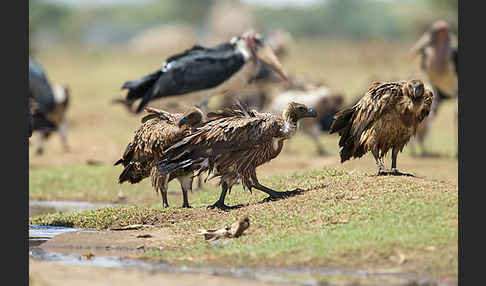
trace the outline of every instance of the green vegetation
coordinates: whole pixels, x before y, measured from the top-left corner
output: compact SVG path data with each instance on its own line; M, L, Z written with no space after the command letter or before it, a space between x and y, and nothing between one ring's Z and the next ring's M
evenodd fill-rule
M262 182L281 190L299 187L308 190L304 194L275 202L259 203L267 195L257 191L252 194L236 186L228 198L228 205L249 202L248 206L229 212L206 210L206 206L215 201L219 194L219 189L212 187L204 191L194 192L190 198L194 209L183 209L179 207L180 198L169 202L178 206L161 210L159 202L149 207L132 206L126 207L113 207L67 214L53 214L29 218L29 224L61 225L95 229L103 229L134 224L149 224L170 228L179 239L165 246L175 251L152 250L146 253L147 258L173 263L215 265L221 264L262 266L355 267L365 264L378 267L393 264L393 256L402 255L405 260L401 262L407 270L422 273L457 274L457 187L450 184L409 177L377 177L358 171L334 168L307 171L288 176L272 176ZM231 240L224 248L212 248L197 233L200 228L218 228L231 223L244 215L249 216L251 226L247 234L238 239Z

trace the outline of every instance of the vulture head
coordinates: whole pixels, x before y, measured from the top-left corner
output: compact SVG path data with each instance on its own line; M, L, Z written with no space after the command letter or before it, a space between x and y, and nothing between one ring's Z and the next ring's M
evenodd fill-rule
M183 117L178 121L177 125L180 127L187 126L192 127L190 126L195 126L203 122L204 116L203 112L199 108L195 107L192 107L192 108L185 112Z
M303 118L312 117L317 117L317 112L313 109L303 104L298 103L294 102L290 102L292 103L289 103L287 109L285 109L283 113L283 117L288 121L294 123Z
M270 45L266 42L262 35L252 30L250 30L239 36L232 38L231 43L237 47L242 53L246 59L250 59L256 63L257 59L262 61L268 65L271 69L281 76L284 80L288 80L287 76L281 64Z
M416 114L418 114L419 121L421 121L430 114L430 109L433 98L433 93L430 89L426 88L421 80L410 80L404 85L403 90L404 95L408 96L413 102L416 107L415 110Z

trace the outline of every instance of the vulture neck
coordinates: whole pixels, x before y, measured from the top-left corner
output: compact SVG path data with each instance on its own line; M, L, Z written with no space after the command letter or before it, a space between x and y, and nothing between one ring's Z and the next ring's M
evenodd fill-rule
M294 113L287 109L283 112L282 116L284 120L284 123L281 129L285 139L289 138L294 135L297 129L297 119Z

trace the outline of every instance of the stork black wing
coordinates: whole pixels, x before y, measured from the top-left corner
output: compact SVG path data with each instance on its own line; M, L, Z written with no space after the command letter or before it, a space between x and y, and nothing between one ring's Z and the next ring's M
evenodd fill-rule
M33 98L38 104L39 111L44 112L48 112L53 110L55 103L52 89L50 84L46 76L44 71L40 65L33 60L29 58L29 86L30 94Z
M189 50L182 54L171 57L166 63L162 69L159 77L152 86L144 92L142 101L137 109L137 112L141 111L146 104L151 100L158 98L176 95L180 95L188 93L216 87L228 79L238 71L245 63L243 55L235 52L231 44L223 44L210 48L204 48L197 46Z

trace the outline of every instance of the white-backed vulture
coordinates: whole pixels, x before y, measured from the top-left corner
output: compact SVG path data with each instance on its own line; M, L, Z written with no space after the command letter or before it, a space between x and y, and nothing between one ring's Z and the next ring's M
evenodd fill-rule
M39 134L36 141L36 154L40 155L43 154L45 142L53 132L57 131L58 132L65 152L69 152L70 148L67 139L68 125L66 116L70 100L70 88L65 85L54 84L52 87L53 107L49 111L45 111L39 107L38 102L30 98L32 110L32 131Z
M299 121L299 129L303 131L312 138L317 148L318 155L324 155L327 153L322 145L319 141L319 136L321 133L321 122L330 116L332 117L340 108L344 100L343 96L341 94L333 93L327 86L321 86L304 90L296 89L287 90L274 97L267 109L271 112L276 112L283 109L291 102L298 102L303 104L316 110L318 117L316 118L309 118Z
M231 209L224 202L227 191L231 190L232 186L240 182L251 191L253 187L270 195L266 200L278 199L297 194L299 190L280 192L275 191L260 184L256 175L256 168L278 156L282 149L284 141L294 135L297 129L297 122L302 118L318 116L316 111L302 104L291 102L281 115L269 113L262 113L241 107L226 108L208 114L208 120L192 134L184 138L167 149L158 165L159 171L162 175L172 174L181 170L198 170L198 173L207 172L208 176L212 174L212 178L219 177L222 190L220 197L217 202L208 208Z
M171 113L158 109L148 107L145 109L149 114L142 118L142 126L136 131L133 139L127 146L121 159L117 161L114 165L122 164L124 168L122 172L119 176L119 184L128 181L133 184L139 182L150 175L152 179L152 185L157 193L160 189L163 207L168 207L167 194L168 183L177 177L181 185L183 196L183 203L182 207L190 207L188 200L187 191L192 190L193 172L191 171L179 170L170 174L170 176L160 176L157 170L154 166L164 151L174 143L193 132L193 129L200 124L204 119L204 115L201 110L195 107L191 108L185 113Z
M341 163L351 158L359 158L369 151L373 154L378 166L378 175L406 175L398 171L396 164L398 154L416 132L418 126L428 115L431 108L433 96L432 91L425 88L423 82L419 80L411 80L395 82L374 82L364 96L352 107L341 110L335 115L335 119L330 129L330 133L338 132L341 138L339 142ZM385 169L382 159L391 148L392 150L392 159L391 170Z

